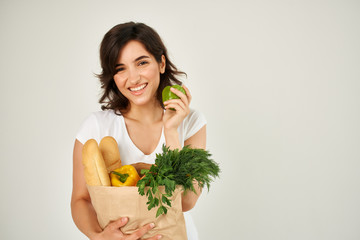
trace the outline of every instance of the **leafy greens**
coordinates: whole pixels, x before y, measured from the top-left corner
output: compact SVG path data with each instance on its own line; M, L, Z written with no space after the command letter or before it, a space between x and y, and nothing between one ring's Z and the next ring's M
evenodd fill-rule
M159 206L156 215L156 217L167 213L168 207L171 207L171 198L176 187L178 185L182 186L184 193L190 190L196 193L193 183L196 182L202 188L206 185L209 191L210 184L214 179L215 177L219 177L220 167L214 160L210 159L211 155L208 151L201 149L194 149L187 146L183 147L180 151L177 149L171 150L163 144L163 154L156 154L155 164L148 170L144 168L141 172L145 176L137 182L139 195L146 195L148 199L148 211L155 207ZM164 186L166 190L162 192L159 190L159 186Z

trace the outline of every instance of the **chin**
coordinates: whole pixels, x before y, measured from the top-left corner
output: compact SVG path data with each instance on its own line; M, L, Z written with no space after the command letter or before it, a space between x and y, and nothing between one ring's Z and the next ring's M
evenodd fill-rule
M147 104L151 102L149 99L145 98L146 99L136 99L132 101L133 104L138 106L142 106Z

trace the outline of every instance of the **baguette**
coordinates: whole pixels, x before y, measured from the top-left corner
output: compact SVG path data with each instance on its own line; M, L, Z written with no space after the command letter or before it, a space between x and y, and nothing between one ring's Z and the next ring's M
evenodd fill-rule
M116 169L121 167L121 160L118 145L115 139L114 138L110 136L106 136L100 141L99 148L102 155L108 172L110 172Z
M95 139L89 139L84 145L82 151L82 162L84 166L84 172L86 183L90 186L111 186L110 179L105 163L97 142Z

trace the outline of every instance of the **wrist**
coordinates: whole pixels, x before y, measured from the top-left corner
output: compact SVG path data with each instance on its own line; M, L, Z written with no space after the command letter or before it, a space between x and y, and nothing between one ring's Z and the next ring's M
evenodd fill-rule
M179 135L177 129L164 129L164 133L165 137L166 146L173 150L174 149L181 149L181 145L179 139Z
M173 137L171 136L176 136L176 137L178 136L178 132L176 128L168 128L164 127L164 135L166 136Z
M90 234L88 234L88 238L91 240L98 240L102 239L101 237L102 231L95 231Z

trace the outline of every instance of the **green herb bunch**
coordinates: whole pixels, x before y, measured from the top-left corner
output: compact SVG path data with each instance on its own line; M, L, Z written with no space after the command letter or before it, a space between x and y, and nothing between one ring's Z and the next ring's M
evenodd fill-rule
M186 146L179 151L179 149L171 150L164 145L162 154L156 154L155 164L148 170L144 169L140 172L145 176L137 182L137 184L139 195L146 195L148 199L147 205L149 210L155 207L159 207L156 214L156 217L167 213L168 207L171 207L171 200L170 200L177 185L182 186L185 195L188 190L190 190L196 193L193 183L197 182L202 189L205 185L209 189L211 184L215 177L219 177L220 168L216 162L210 159L211 155L208 151L201 149L193 149L188 146ZM165 191L163 192L159 191L159 186L165 186Z

